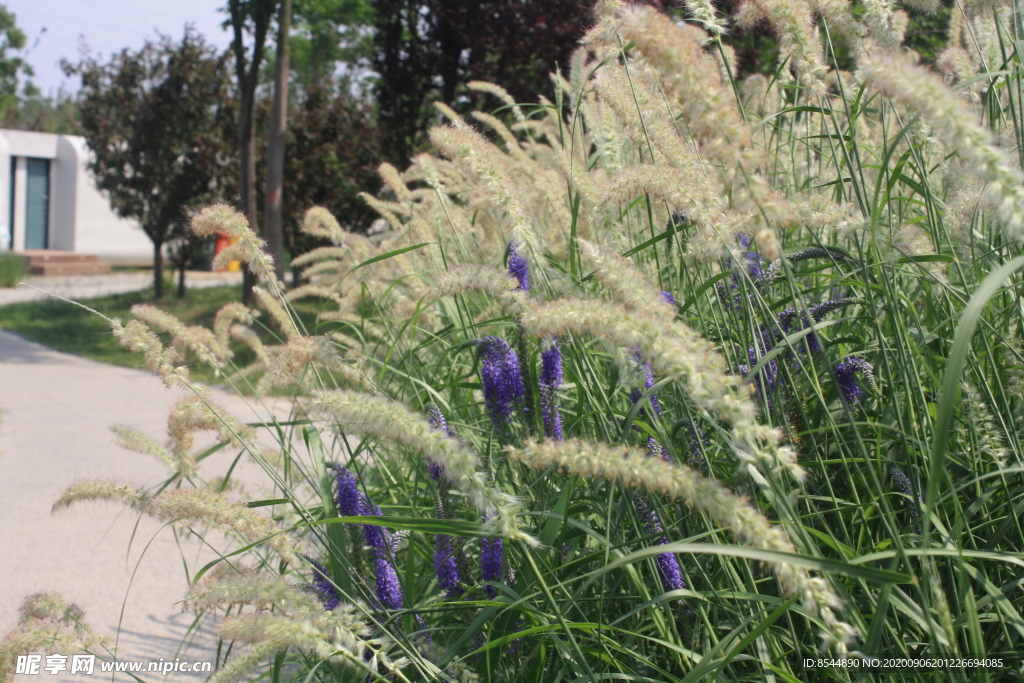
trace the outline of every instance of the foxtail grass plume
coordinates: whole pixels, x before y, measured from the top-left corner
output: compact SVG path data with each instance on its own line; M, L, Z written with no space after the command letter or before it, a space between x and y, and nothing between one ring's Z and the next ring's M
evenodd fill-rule
M226 345L222 345L214 333L203 327L185 325L174 316L154 306L146 304L138 304L131 307L132 315L150 327L170 334L175 346L186 348L192 351L202 363L216 369L222 368L225 360L232 355Z
M299 336L292 339L285 345L274 347L266 362L261 363L265 373L256 386L256 393L262 395L274 387L282 387L298 383L305 377L307 385L315 378L317 369L332 374L327 378L321 378L322 383L329 383L332 378L345 385L350 386L372 393L378 391L373 383L365 374L354 359L347 359L340 353L337 345L327 335L319 336Z
M492 267L477 265L467 265L451 269L440 276L435 287L435 295L440 296L451 296L471 291L481 291L497 301L511 314L518 315L526 309L527 303L526 292L520 288L516 279L508 273Z
M160 521L171 523L207 524L227 533L236 533L248 543L264 543L273 550L286 562L295 563L297 541L291 540L270 520L262 516L242 502L232 500L224 494L208 488L178 489L166 490L152 498L144 491L127 485L111 482L83 481L68 487L54 503L52 509L54 513L67 509L80 502L95 500L105 500L118 502Z
M344 243L345 233L331 212L324 207L316 206L306 210L303 222L303 232L312 236L322 237L333 240L338 244Z
M404 665L404 660L391 661L387 653L390 644L372 636L371 628L358 614L361 609L340 600L332 610L326 610L315 593L303 590L282 576L246 571L240 572L217 568L192 588L185 600L186 609L198 613L214 609L226 610L239 606L251 606L257 612L226 617L218 628L218 634L229 640L254 643L254 648L231 662L216 674L216 680L224 682L250 677L253 670L279 652L291 647L304 651L320 659L329 659L361 670L372 669L375 661L385 672Z
M639 349L642 360L648 360L658 373L676 379L685 377L690 397L696 405L732 425L732 450L740 461L769 469L781 468L802 482L805 470L796 463L794 451L780 444L781 432L758 422L756 408L736 376L727 374L725 360L710 343L681 322L659 319L632 311L622 306L591 300L564 299L531 307L521 319L522 326L530 333L543 338L566 334L591 334L622 347Z
M737 539L749 546L795 554L795 549L784 529L773 525L747 501L738 497L716 480L704 477L683 466L672 465L631 447L570 439L565 441L527 442L522 448L506 447L509 457L537 469L556 468L560 471L587 478L604 478L680 500L695 509L707 514L718 523L729 528ZM856 630L836 617L834 612L842 603L824 579L810 577L803 568L783 563L772 563L773 570L786 593L801 595L808 613L819 618L824 626L826 642L844 653L856 637Z
M218 204L204 208L191 218L191 229L199 237L209 237L219 233L225 233L235 240L234 244L221 251L215 259L213 266L215 270L225 266L233 260L241 260L248 264L251 271L263 280L273 280L275 276L273 260L264 250L265 242L253 233L245 216L231 207L224 204Z
M648 278L634 268L628 261L617 254L609 252L588 241L579 239L580 252L587 265L594 269L594 276L611 294L616 301L631 310L645 314L657 319L672 320L675 316L675 306L666 299L661 290L651 285Z
M231 443L236 447L254 451L252 443L254 436L254 430L240 422L206 396L193 395L179 399L168 418L168 433L172 441L172 453L178 473L184 477L194 476L196 463L192 453L194 442L193 432L204 430L216 431L219 443Z
M858 61L860 78L909 110L920 115L957 153L979 177L989 183L986 193L1009 237L1016 240L1024 240L1024 175L1013 166L1002 150L992 144L992 137L988 130L976 122L976 117L967 104L943 84L940 78L914 63L906 55L879 50L861 56Z
M230 346L231 329L236 323L244 326L251 325L254 321L254 314L259 314L239 302L230 302L219 309L214 319L213 328L214 335L220 347L224 351L226 359L232 356Z
M288 340L293 340L302 335L293 319L277 296L257 286L253 288L253 293L258 303L268 314Z
M155 333L146 325L138 320L133 320L124 325L117 318L111 322L112 333L122 347L131 352L142 354L146 368L160 377L168 389L177 383L187 386L189 381L189 373L187 367L174 365L178 358L174 350L165 348Z
M85 620L83 611L77 605L67 602L57 593L47 592L30 595L23 601L17 626L5 635L0 642L0 683L10 683L16 674L18 657L30 653L59 653L67 656L92 651L105 641L93 633L92 629Z
M485 515L497 511L492 523L502 536L533 543L533 539L522 530L516 517L520 508L515 498L496 489L488 483L478 456L458 441L433 428L429 420L414 412L403 404L385 398L352 391L339 390L319 392L308 407L311 413L333 421L339 429L374 436L386 441L398 443L421 453L429 460L443 467L445 477L467 496L468 502Z
M117 445L127 450L156 457L165 463L174 471L178 471L178 463L171 452L140 432L126 426L116 425L109 428L115 435Z

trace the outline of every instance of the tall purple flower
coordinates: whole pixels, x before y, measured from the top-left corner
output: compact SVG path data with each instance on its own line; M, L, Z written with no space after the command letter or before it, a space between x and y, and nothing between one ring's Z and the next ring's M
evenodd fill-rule
M485 538L480 540L481 548L480 556L481 574L482 580L486 582L500 582L502 578L503 556L503 539L489 539ZM488 585L484 587L488 597L493 599L496 594L495 587Z
M514 242L509 245L508 264L508 272L518 281L518 289L524 291L530 291L528 262L519 252Z
M390 559L394 550L394 542L384 527L366 524L362 525L362 539L358 538L358 534L353 534L353 545L360 549L363 542L373 552L376 581L377 596L383 606L392 609L401 609L403 602L403 598L397 575ZM357 480L350 470L334 463L330 466L335 470L337 486L337 507L341 516L382 516L381 511L359 489Z
M312 583L307 586L306 590L315 594L320 600L326 611L331 611L335 609L340 602L340 592L328 575L325 567L321 564L313 560L309 560L313 567L313 578Z
M861 371L870 383L873 379L873 368L865 359L853 356L848 356L835 366L835 375L840 390L846 402L852 406L861 404L865 390L857 383L856 373Z
M434 566L439 585L445 591L447 598L454 598L459 596L464 592L459 584L459 574L450 536L439 534L435 538Z
M685 588L686 584L682 577L682 571L675 553L663 553L656 556L655 560L663 588L666 592ZM638 514L647 534L657 537L655 541L656 545L666 545L669 541L656 512L639 496L633 493L632 498Z
M552 340L551 346L541 352L541 369L538 381L545 435L549 438L556 440L564 440L563 427L559 407L556 401L556 393L562 382L563 376L562 358L557 337Z
M359 516L363 514L362 494L359 490L356 478L351 471L333 462L330 466L335 472L337 488L336 500L339 516Z
M506 440L511 437L511 421L515 408L522 403L524 392L518 356L505 340L495 336L487 336L480 340L478 346L480 357L483 392L487 408L496 431L501 439Z
M389 609L401 609L403 605L403 595L396 571L391 560L394 550L395 543L385 527L367 524L363 526L364 533L367 545L373 552L376 581L377 597L383 606ZM368 500L364 499L366 515L382 516L380 509Z

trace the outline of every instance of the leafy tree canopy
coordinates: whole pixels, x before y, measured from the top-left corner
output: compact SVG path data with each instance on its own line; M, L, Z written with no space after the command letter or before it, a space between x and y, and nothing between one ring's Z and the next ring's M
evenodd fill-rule
M158 299L162 294L163 246L179 232L190 209L223 195L224 170L230 165L230 127L234 120L229 64L190 26L179 43L166 36L155 42L148 42L137 52L125 49L105 63L87 55L79 64L62 63L66 74L81 76L82 86L78 99L83 133L93 154L90 166L98 187L109 195L111 205L120 216L137 220L154 245L154 285Z

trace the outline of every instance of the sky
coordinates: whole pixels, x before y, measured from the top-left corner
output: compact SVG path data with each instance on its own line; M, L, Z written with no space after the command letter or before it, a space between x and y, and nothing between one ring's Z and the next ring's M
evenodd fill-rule
M93 54L100 54L106 57L126 47L139 49L147 38L155 38L158 32L178 39L182 36L185 24L191 21L210 43L223 50L230 45L230 34L219 26L227 16L219 10L227 4L225 0L0 0L16 17L16 23L26 33L28 52L26 58L36 72L33 81L44 95L55 95L60 86L73 93L79 86L78 79L66 79L58 64L62 58L77 62L81 43L87 44Z

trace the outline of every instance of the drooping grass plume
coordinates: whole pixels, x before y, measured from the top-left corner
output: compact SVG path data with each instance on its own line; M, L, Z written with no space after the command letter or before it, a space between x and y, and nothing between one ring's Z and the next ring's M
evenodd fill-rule
M224 204L217 204L203 209L192 217L190 227L197 236L209 237L219 233L225 233L235 240L234 244L221 251L214 260L213 267L216 271L234 260L241 260L250 265L250 270L263 280L274 280L274 267L272 259L265 251L265 241L255 235L252 231L245 216L236 210Z
M112 334L126 350L143 355L145 365L148 370L159 376L169 389L176 383L187 384L189 379L188 367L176 366L177 356L173 349L166 349L160 340L147 325L137 320L128 321L127 325L122 325L120 320L114 319L111 323Z
M27 596L21 606L18 624L0 640L0 683L10 683L16 674L18 655L60 653L68 656L91 651L105 641L96 635L84 619L84 613L77 605L66 602L58 593L44 592Z
M584 477L604 478L620 482L626 486L642 488L650 492L667 495L709 515L720 524L729 528L738 539L750 546L792 553L796 550L781 526L773 525L747 501L740 498L716 481L702 476L683 466L672 465L632 447L569 439L564 441L528 442L520 448L506 447L510 457L538 469L554 467L561 471ZM836 618L834 611L841 607L841 601L824 580L810 577L802 567L775 563L773 570L786 593L803 595L805 609L821 619L825 626L825 641L843 652L856 638L856 629Z
M233 500L226 495L208 488L172 489L151 497L147 492L130 486L111 482L83 481L68 487L52 506L54 514L80 502L95 500L105 500L119 502L142 513L164 522L209 525L228 533L236 533L249 543L264 543L278 554L284 562L295 563L298 542L285 536L277 525L243 503Z
M196 473L196 464L192 451L195 441L193 433L197 431L210 430L217 432L218 441L222 443L230 443L239 448L247 447L254 449L251 445L254 433L251 428L241 423L207 396L191 395L178 400L168 418L167 430L172 442L171 452L175 462L178 474L183 477L193 477Z
M963 101L941 83L939 78L900 54L878 50L860 57L858 75L865 81L922 118L946 141L980 178L989 183L986 194L1010 238L1017 240L1024 238L1024 177L1018 169L1014 168L1002 150L993 145L990 131L977 123L974 114Z
M382 439L396 442L421 453L431 461L443 467L446 477L460 490L467 495L468 500L484 515L497 511L494 520L495 526L507 538L529 540L516 518L519 508L515 498L495 488L487 481L478 456L458 441L433 428L429 421L403 404L381 397L341 390L319 392L310 405L310 411L334 422L339 429L373 436Z
M560 300L532 307L520 320L524 328L536 336L549 337L566 334L592 334L623 347L639 349L642 358L650 361L653 368L663 375L686 380L688 392L695 404L732 425L732 449L740 461L771 469L778 467L787 471L799 481L804 478L803 468L795 462L795 455L789 447L777 445L782 435L758 421L756 408L740 385L738 377L728 374L724 359L707 341L679 321L668 322L637 313L623 307L592 300Z
M116 425L109 428L115 435L117 445L127 450L156 457L162 461L174 470L178 470L178 464L171 452L140 432L126 426Z

